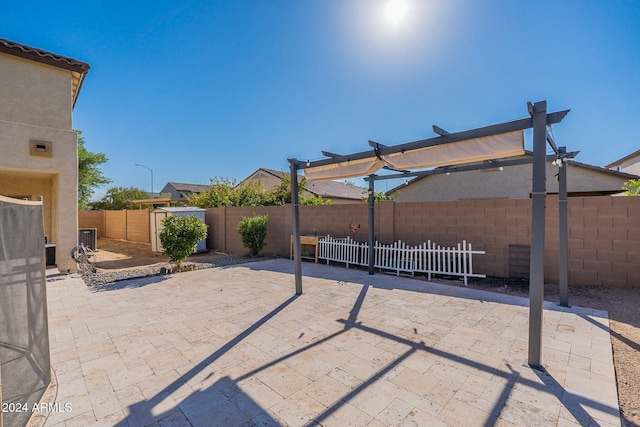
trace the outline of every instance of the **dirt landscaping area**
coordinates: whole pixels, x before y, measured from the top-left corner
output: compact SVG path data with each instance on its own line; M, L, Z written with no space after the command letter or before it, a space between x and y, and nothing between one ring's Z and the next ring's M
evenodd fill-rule
M96 252L96 258L94 262L97 269L97 273L102 273L120 270L128 270L144 268L167 266L171 264L168 257L156 252L152 252L150 244L100 238L98 241L98 249ZM224 254L209 252L203 252L189 257L185 262L200 263L207 263L214 259L226 256Z
M605 310L609 312L611 339L613 350L620 408L623 420L623 426L640 426L640 289L627 290L587 286L582 287L571 286L569 300L570 305ZM95 263L98 273L154 267L170 266L169 260L161 254L152 252L149 244L134 243L108 239L99 239ZM499 279L470 280L469 286L473 288L525 297L528 297L528 284L524 282L517 282ZM209 263L218 258L227 256L223 254L207 252L189 257L187 261L194 263ZM545 301L559 302L558 285L545 285ZM460 281L442 280L434 280L435 282L458 286L464 286Z

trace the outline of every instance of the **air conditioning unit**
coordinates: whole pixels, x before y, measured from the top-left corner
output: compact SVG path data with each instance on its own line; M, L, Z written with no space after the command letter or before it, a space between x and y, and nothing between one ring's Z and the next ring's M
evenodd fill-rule
M79 228L78 231L78 245L82 244L86 247L90 248L90 249L95 251L97 248L97 228Z

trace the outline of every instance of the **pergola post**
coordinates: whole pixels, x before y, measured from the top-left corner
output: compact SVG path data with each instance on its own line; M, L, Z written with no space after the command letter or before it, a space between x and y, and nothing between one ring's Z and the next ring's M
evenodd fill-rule
M531 111L533 118L533 172L532 205L531 248L529 292L529 335L528 364L533 367L542 368L542 326L544 294L544 260L545 226L546 180L546 144L547 108L546 101L541 101L534 104Z
M372 179L369 180L368 199L369 214L368 225L368 243L369 247L368 254L368 272L371 276L374 274L375 246L374 220L375 210L375 196L374 185L375 181ZM371 179L374 175L370 175Z
M293 240L292 244L293 248L295 279L295 291L296 295L302 295L302 274L301 257L300 234L299 204L298 189L298 163L291 161L290 164L291 194L292 216L292 226Z
M564 156L566 153L566 147L562 146L558 148L561 164L560 162L558 173L559 197L559 286L560 306L569 307L568 294L568 227L567 204L567 162Z

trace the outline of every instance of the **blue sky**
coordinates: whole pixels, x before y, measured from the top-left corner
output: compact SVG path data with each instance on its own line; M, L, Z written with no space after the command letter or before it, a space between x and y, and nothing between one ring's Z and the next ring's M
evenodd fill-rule
M169 181L207 184L212 176L242 179L260 167L287 170L286 158L321 159L320 150L345 153L367 150L369 138L389 145L433 136L432 123L453 132L526 117L526 101L547 100L550 111L571 109L571 113L553 129L557 143L581 152L578 161L603 166L640 148L640 120L637 103L640 98L640 0L482 0L406 0L408 13L394 24L385 13L387 0L153 1L33 1L13 2L0 13L0 37L88 62L91 67L74 110L74 128L82 130L88 150L105 153L109 159L102 171L118 186L136 186L150 191L150 172L134 163L145 164L154 170L154 188L156 192Z

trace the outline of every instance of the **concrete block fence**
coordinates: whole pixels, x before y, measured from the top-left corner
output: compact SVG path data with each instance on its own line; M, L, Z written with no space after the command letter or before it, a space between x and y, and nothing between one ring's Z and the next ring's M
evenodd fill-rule
M531 199L494 199L441 202L401 202L385 201L376 205L374 232L377 240L383 243L391 243L399 240L411 245L417 245L430 240L440 245L452 246L465 240L486 253L474 260L474 271L491 276L510 277L510 245L529 245L531 238ZM569 229L569 283L575 285L598 285L623 288L640 288L640 197L603 197L573 197L568 199ZM238 224L243 217L255 214L269 215L267 242L264 253L288 257L291 237L291 205L263 207L223 207L206 209L206 222L209 226L208 249L229 253L247 253L236 230ZM300 222L302 235L330 235L334 237L351 237L359 241L368 241L368 206L364 203L360 204L319 206L300 206ZM126 211L128 214L103 211L79 212L80 227L98 228L99 237L126 239L143 242L145 234L148 242L149 226L148 211ZM548 196L546 213L545 280L549 283L558 283L558 200L556 196ZM354 234L350 224L356 224Z

